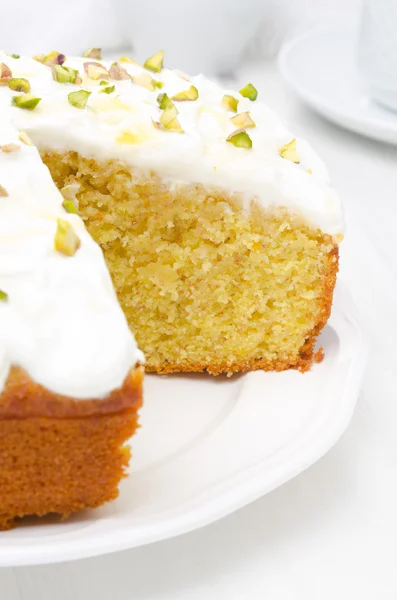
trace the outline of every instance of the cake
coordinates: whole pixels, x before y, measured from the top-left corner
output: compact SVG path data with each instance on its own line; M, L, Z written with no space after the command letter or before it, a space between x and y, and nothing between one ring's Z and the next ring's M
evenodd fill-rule
M223 88L200 75L193 77L163 67L163 51L151 56L142 67L126 56L113 63L101 60L99 49L92 49L82 58L67 58L56 51L30 59L1 56L0 60L12 74L12 79L26 81L25 90L15 94L16 84L4 91L9 117L17 128L26 131L36 145L58 188L74 203L94 240L101 246L120 302L130 327L146 357L146 370L160 373L206 371L213 374L252 370L309 369L312 364L315 340L329 316L338 265L338 247L344 229L340 200L330 185L326 168L308 143L295 137L273 111L260 101L256 88L249 83L237 93Z
M93 242L79 216L65 210L63 197L57 189L39 155L26 134L14 126L8 110L9 97L3 86L0 90L0 366L1 382L0 405L0 529L8 529L22 516L55 513L66 516L77 510L96 507L118 496L118 486L129 460L129 448L125 444L137 428L137 414L142 398L142 367L143 359L120 308L100 248Z
M115 62L101 60L99 49L92 48L83 57L69 58L56 51L30 58L0 53L0 210L4 211L0 223L0 313L3 317L1 361L3 389L0 399L1 460L0 465L0 525L7 526L16 515L54 511L65 515L84 506L96 506L117 494L117 485L128 458L123 443L135 430L141 397L143 350L146 371L160 373L205 371L214 375L256 370L311 369L316 338L329 317L338 267L338 247L343 235L342 203L330 185L326 168L308 143L292 134L280 118L261 101L253 84L248 83L237 92L224 88L200 75L193 77L164 67L162 50L140 65L127 56Z

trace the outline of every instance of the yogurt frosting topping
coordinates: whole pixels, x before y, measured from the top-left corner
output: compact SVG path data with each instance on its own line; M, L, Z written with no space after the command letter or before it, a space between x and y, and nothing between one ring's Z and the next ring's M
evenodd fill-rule
M96 62L110 69L111 63L83 58L67 58L64 65L78 70L82 80L81 85L59 83L53 79L50 68L31 58L14 59L3 53L0 58L12 71L13 77L23 77L29 80L34 95L42 98L37 107L31 111L9 107L9 118L14 126L27 132L39 148L50 148L61 151L74 150L85 156L101 159L120 159L133 166L156 173L172 183L199 183L243 194L248 206L254 196L264 206L283 206L299 214L311 225L333 236L340 236L345 228L340 199L330 185L327 169L306 140L296 139L300 165L280 157L279 149L295 137L280 118L260 100L252 101L231 90L222 89L219 85L200 75L186 79L182 73L165 68L155 74L134 63L126 62L118 63L133 77L143 73L150 74L163 88L152 91L129 80L109 80L109 86L115 86L115 90L109 94L103 93L102 78L95 80L86 75L83 63ZM152 122L158 122L161 112L157 100L158 94L165 92L170 98L193 85L197 88L199 95L196 101L174 102L179 112L178 119L184 133L157 130ZM229 119L236 114L222 107L223 94L229 94L238 100L238 113L249 112L256 126L247 130L252 141L252 149L236 148L225 140L237 127ZM68 93L82 88L92 93L82 111L68 103ZM0 95L7 95L9 104L13 91L0 89Z

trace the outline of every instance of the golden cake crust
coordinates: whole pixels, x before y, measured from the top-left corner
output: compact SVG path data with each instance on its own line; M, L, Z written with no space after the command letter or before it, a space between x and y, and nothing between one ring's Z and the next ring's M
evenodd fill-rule
M142 403L142 390L143 368L137 367L128 375L121 388L112 392L105 398L80 401L54 394L34 382L21 369L13 368L5 389L0 397L0 530L12 527L16 520L26 515L42 515L56 513L65 517L74 512L86 508L95 508L118 496L118 484L123 477L130 458L130 450L122 445L134 434L138 424L138 410Z

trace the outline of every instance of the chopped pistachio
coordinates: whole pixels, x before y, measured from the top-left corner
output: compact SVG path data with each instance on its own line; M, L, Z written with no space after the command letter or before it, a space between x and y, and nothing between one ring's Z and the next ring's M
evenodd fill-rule
M126 69L125 69L116 63L113 63L110 68L109 73L111 79L116 80L130 80L131 78Z
M101 94L102 93L110 94L115 91L115 87L114 85L112 86L105 87L101 90Z
M239 102L237 99L230 95L225 94L222 99L222 107L226 110L234 112L237 112L238 102Z
M25 145L32 146L33 144L33 142L25 131L21 130L18 136L21 142L22 141Z
M11 90L19 92L23 92L27 93L32 89L28 80L23 78L11 78L8 82L8 86Z
M83 57L86 58L90 58L94 59L101 60L101 48L91 48L89 49L83 53Z
M0 301L7 301L8 299L8 294L2 290L0 290Z
M103 80L99 82L100 87L101 86L106 85L108 85L109 81Z
M160 50L160 51L150 57L146 60L144 64L144 68L146 68L152 71L157 73L160 72L163 67L164 51L165 50Z
M0 197L8 197L9 195L7 191L4 187L0 185Z
M5 64L4 63L0 63L0 85L7 85L9 81L12 77L12 73L9 67Z
M69 221L59 218L57 220L57 229L55 234L54 243L55 249L59 252L68 256L73 256L76 252L80 245L80 240L74 230L72 225Z
M296 139L293 139L292 141L284 145L279 149L279 153L282 158L289 160L295 163L295 164L299 164L300 160L299 156L297 152L296 143Z
M252 148L252 141L251 139L244 129L239 129L230 134L226 139L226 141L231 143L236 147L249 149Z
M244 112L232 117L231 117L230 121L238 128L246 129L247 128L253 128L257 126L250 116L249 112Z
M160 93L157 97L157 101L160 108L160 109L165 110L169 105L173 105L172 101L170 99L166 93Z
M76 108L80 109L84 109L87 103L88 99L91 94L92 93L85 90L77 90L79 91L72 92L68 94L68 100L70 104Z
M52 65L51 67L52 75L54 80L60 83L76 83L77 78L81 80L78 74L78 70L67 67L60 65Z
M171 131L181 133L185 133L181 126L177 118L178 111L175 106L171 103L165 108L160 117L160 123L167 131Z
M40 54L33 57L37 61L42 63L47 66L57 65L55 64L61 65L65 62L66 58L66 56L56 51L53 51L46 55L44 55Z
M140 66L139 63L138 63L127 56L122 56L124 57L120 57L119 62L123 62L131 64L134 64Z
M198 91L196 87L192 85L186 90L179 93L172 97L172 100L177 101L194 101L198 99L199 95Z
M152 119L152 123L153 125L157 130L164 131L164 128L159 122L155 121Z
M81 187L79 183L71 183L60 189L62 190L60 190L64 200L69 201L73 201L75 205L75 206L77 210L78 204L77 193L79 192L80 188Z
M154 88L153 80L150 75L146 72L143 71L137 75L132 77L132 81L136 84L149 90L150 91L154 91L155 87Z
M153 79L152 81L155 88L160 89L162 89L164 85L164 83L160 81L156 80Z
M240 92L241 95L251 100L251 101L255 101L258 95L258 93L255 87L250 83L249 83L241 89Z
M101 78L109 78L109 74L105 67L101 63L95 62L85 62L84 65L84 70L88 77L94 80L97 80Z
M16 54L6 54L9 56L15 59L19 59L20 57L20 55Z
M73 214L78 214L78 212L74 201L72 200L64 200L62 204L62 205L66 211L67 212Z
M20 150L20 146L18 144L10 143L9 144L1 145L0 146L0 150L4 153L11 153Z
M13 106L24 109L29 110L33 110L39 103L42 100L32 94L25 93L27 94L22 94L18 96L13 96L11 102Z

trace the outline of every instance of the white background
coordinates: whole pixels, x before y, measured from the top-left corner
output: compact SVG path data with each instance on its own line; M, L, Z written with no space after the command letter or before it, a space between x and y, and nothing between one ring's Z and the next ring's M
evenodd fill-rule
M271 62L247 63L237 76L239 82L254 81L262 98L288 118L295 131L309 138L329 167L335 187L344 199L348 232L341 248L341 275L355 297L371 343L371 352L357 409L350 427L336 446L319 462L304 474L248 507L202 530L165 542L105 557L61 565L0 570L0 600L197 600L266 600L374 600L395 600L397 596L396 543L397 535L397 349L397 243L397 149L359 137L330 124L301 106L284 87ZM275 15L285 9L285 22L274 28L273 49L289 31L303 28L304 24L346 10L346 14L352 14L355 2L310 2L301 0L298 7L284 1L274 7ZM270 45L260 51L262 58L273 51Z

